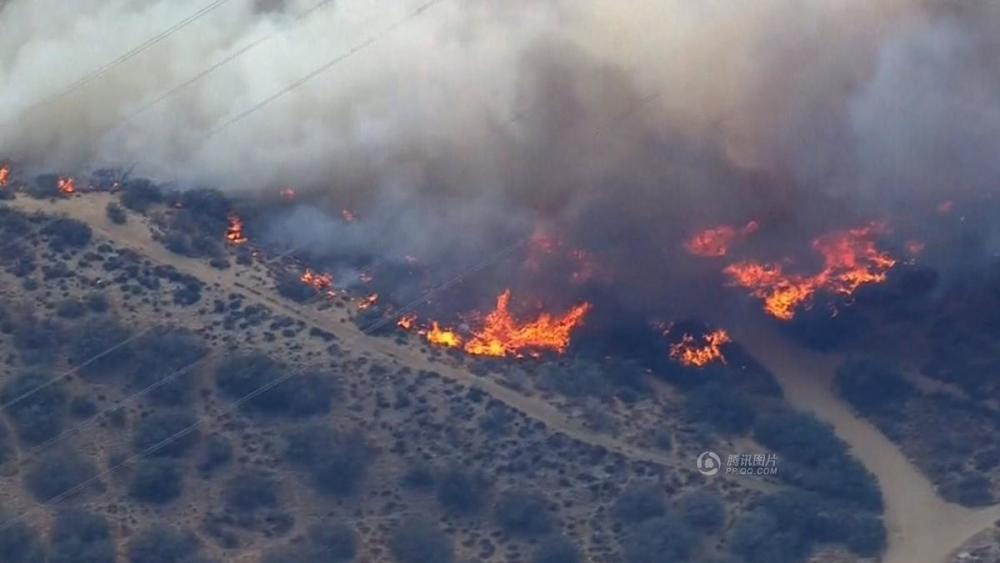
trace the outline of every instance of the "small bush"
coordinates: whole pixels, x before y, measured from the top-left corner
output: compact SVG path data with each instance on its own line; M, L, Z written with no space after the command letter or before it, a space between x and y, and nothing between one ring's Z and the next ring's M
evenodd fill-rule
M726 513L724 503L717 494L703 490L699 490L689 493L680 499L680 514L687 523L696 528L711 532L720 529L725 522Z
M454 550L450 538L434 526L424 520L408 520L399 525L393 532L390 541L390 550L396 561L400 563L451 563L454 558Z
M223 437L218 435L213 435L206 440L202 458L198 465L198 469L202 474L207 476L214 472L214 470L227 464L232 460L232 447L229 441Z
M437 480L436 496L443 507L450 512L460 514L471 514L479 512L485 503L489 490L489 484L484 475L478 472L466 471L458 467L450 467Z
M135 359L132 380L134 386L143 389L153 386L150 391L150 397L157 403L163 405L181 405L188 402L193 384L192 373L196 363L207 354L208 348L203 339L187 329L160 327L142 336L131 344L131 354Z
M117 323L104 320L91 319L75 330L70 358L81 374L88 377L110 376L122 370L133 357L133 351L127 342L131 331Z
M216 374L216 383L222 393L230 399L236 400L272 385L245 403L249 407L265 413L297 416L302 417L329 412L336 389L333 379L325 374L309 371L286 377L288 368L262 354L250 354L232 358L221 365ZM283 378L279 384L272 383Z
M290 461L305 466L311 474L314 483L321 492L340 496L351 494L364 476L371 462L372 454L363 436L358 433L337 434L325 426L310 425L293 429L285 435L286 455Z
M113 202L109 202L106 208L106 214L108 218L112 223L120 225L126 224L128 219L125 209L120 204Z
M201 548L200 543L195 535L186 530L181 530L165 525L155 525L144 530L132 539L128 547L129 563L202 563L206 561L198 555Z
M226 483L224 489L224 497L227 505L236 510L244 512L252 511L262 508L272 508L278 505L279 484L274 475L260 470L242 470L233 475Z
M10 417L21 440L30 444L37 444L53 438L62 431L67 411L68 398L62 381L54 374L37 371L30 371L17 376L0 390L0 398L6 406L5 410Z
M56 218L42 228L41 233L45 235L49 238L49 245L55 250L60 251L69 248L79 249L86 246L90 241L92 237L92 229L85 223L77 220L66 218Z
M91 461L75 451L67 448L53 451L45 454L34 462L25 476L25 484L29 492L41 503L65 495L81 492L97 475L97 468Z
M129 487L129 494L134 498L140 501L156 504L162 504L172 501L181 495L183 488L183 468L177 460L160 458L143 459L137 463Z
M496 503L495 516L500 527L510 533L521 535L539 535L548 532L551 527L551 522L547 504L544 497L537 493L522 491L510 491L502 494Z
M7 563L33 563L45 561L45 550L37 532L25 523L18 520L16 516L0 511L0 521L7 523L0 530L0 561Z
M67 299L58 304L56 310L56 314L60 317L66 319L76 319L86 315L87 309L83 303L76 299Z
M891 409L899 409L914 393L914 388L905 378L894 369L884 363L870 359L852 359L836 370L835 385L839 394L862 415L871 415L883 413Z
M106 519L100 515L74 509L59 513L56 517L51 530L49 563L114 563L116 559L116 547Z
M197 441L197 433L195 428L196 418L189 410L171 409L155 412L141 420L133 438L133 447L138 454L159 457L164 456L171 457L178 457L184 455Z
M662 487L655 483L634 483L626 488L617 499L614 506L614 513L617 518L625 523L634 524L653 518L662 516L666 514L666 506Z
M698 544L698 537L682 521L670 516L662 516L641 522L633 529L624 547L625 559L628 563L647 563L651 561L685 561Z
M126 183L120 197L121 203L123 206L138 212L144 212L153 204L160 203L163 199L163 195L162 191L158 186L147 180L134 180Z
M541 541L531 560L534 563L579 563L582 559L579 549L573 542L562 536L552 536Z

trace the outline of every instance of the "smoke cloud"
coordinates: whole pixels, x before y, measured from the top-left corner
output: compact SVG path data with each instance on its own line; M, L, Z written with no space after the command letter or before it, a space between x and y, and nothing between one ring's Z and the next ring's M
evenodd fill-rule
M775 237L932 205L960 194L991 195L1000 185L1000 6L984 0L932 3L909 0L792 0L530 1L442 0L413 15L420 1L337 0L303 16L318 0L232 0L120 65L66 93L65 88L208 4L201 0L8 0L0 9L1 155L40 170L72 171L127 164L156 179L250 194L289 185L312 197L310 203L272 216L270 236L340 251L375 246L388 255L417 255L430 261L477 254L546 220L621 272L647 266L628 283L638 296L654 295L674 269L679 238L706 224L760 219ZM344 59L294 90L233 121L341 54ZM341 206L359 209L366 226L348 233L337 223ZM259 45L151 106L158 98L258 40Z

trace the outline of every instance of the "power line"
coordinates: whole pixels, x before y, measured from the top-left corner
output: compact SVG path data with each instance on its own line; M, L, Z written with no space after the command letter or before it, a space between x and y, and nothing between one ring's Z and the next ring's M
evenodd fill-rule
M22 110L21 114L25 114L58 101L82 87L106 75L115 68L165 40L175 33L190 25L229 2L231 0L214 0L171 26L146 40L142 43L130 49L115 59L83 76L59 92L41 101L35 103Z
M284 27L280 30L274 31L247 44L220 60L196 74L187 80L175 86L136 109L110 129L114 129L132 120L162 102L203 79L214 72L244 55L260 45L274 38L295 28L295 26L305 22L309 16L334 0L323 0L297 15L294 20L293 25Z
M107 469L42 502L36 507L25 511L0 525L0 533L29 514L49 506L57 504L103 477L107 477L119 469L154 453L193 432L202 423L200 418L193 423ZM399 311L405 314L424 299L461 281L468 273L480 270L490 263L497 260L522 244L526 239L521 239L513 244L503 248L486 259L464 270L446 282L428 292L423 299L416 301L410 308ZM234 413L243 405L297 375L296 371L289 372L257 388L233 401L223 412ZM129 401L133 400L161 385L165 384L167 380L191 369L198 363L208 358L211 354L207 355L179 369L178 371L129 397ZM383 325L385 319L380 319L361 329L362 334L369 335L374 330ZM103 413L121 406L120 403L90 418L90 423ZM65 432L43 445L59 441L66 436Z
M327 61L315 69L286 87L276 92L223 122L215 127L208 133L207 138L212 138L226 129L293 91L331 68L355 55L383 38L411 20L419 16L435 5L445 0L430 0L409 13L384 29L368 37L344 52Z

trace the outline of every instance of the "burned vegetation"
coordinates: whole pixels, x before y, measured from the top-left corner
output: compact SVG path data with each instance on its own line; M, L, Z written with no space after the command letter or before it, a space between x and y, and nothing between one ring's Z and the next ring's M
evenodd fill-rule
M853 559L876 556L886 544L879 487L828 426L788 406L772 376L731 339L700 340L712 330L696 322L675 324L666 338L656 329L657 354L594 355L573 348L567 339L586 309L573 307L547 317L516 314L502 295L482 326L462 333L463 349L435 345L429 334L404 323L398 309L366 294L330 293L289 270L285 257L270 262L249 244L233 204L211 190L170 193L151 183L134 181L118 196L85 195L72 203L99 205L100 225L7 207L0 225L8 243L0 312L4 366L0 386L0 483L5 489L4 514L13 524L0 531L0 559L7 561L76 561L82 552L93 562L259 561L265 563L337 561L460 562L530 561L535 563L687 561L769 563L807 561L820 547ZM761 480L702 475L693 460L702 451L735 452L749 441L782 458L781 472Z

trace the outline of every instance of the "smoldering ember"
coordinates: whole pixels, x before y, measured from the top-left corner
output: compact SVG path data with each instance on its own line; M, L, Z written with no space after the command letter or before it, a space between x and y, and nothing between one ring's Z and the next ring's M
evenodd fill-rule
M0 0L0 455L0 563L467 563L988 563L1000 558L1000 223L1000 3L978 0L653 1L307 0Z

